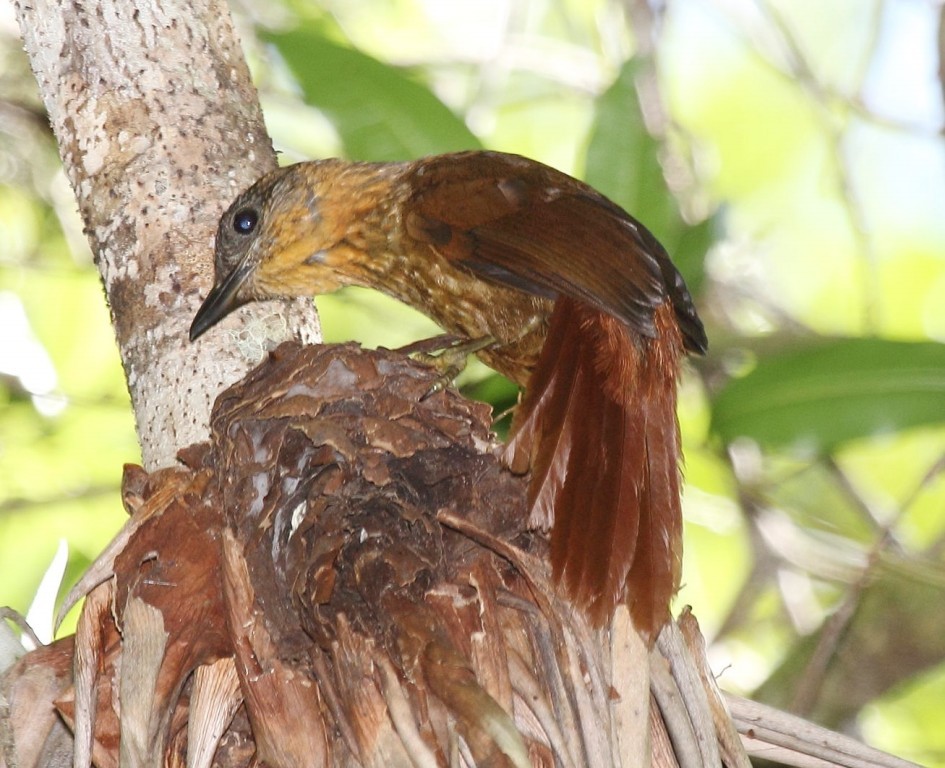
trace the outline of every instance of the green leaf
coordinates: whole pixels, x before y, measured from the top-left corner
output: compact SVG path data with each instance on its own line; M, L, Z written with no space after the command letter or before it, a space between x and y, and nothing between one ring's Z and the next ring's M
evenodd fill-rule
M748 375L730 381L715 397L712 406L712 432L726 442L746 436L770 448L797 445L826 450L844 441L889 433L911 427L945 422L945 344L915 343L875 339L852 338L822 340L762 359Z
M665 246L693 294L699 293L704 277L704 257L715 236L715 217L692 226L682 219L677 202L667 185L659 159L661 145L647 130L637 95L635 82L644 63L631 58L625 63L614 82L599 98L596 105L596 114L586 158L586 180L641 221Z
M635 80L641 68L640 62L633 59L626 62L613 83L598 99L586 160L586 181L639 218L658 236L665 236L667 224L677 218L673 216L675 206L665 182L658 159L660 145L649 133L645 126L636 91Z
M323 111L339 132L347 156L353 159L386 161L411 159L424 155L481 147L480 143L461 119L451 112L427 87L408 76L405 70L389 66L355 49L338 44L309 29L298 29L290 32L266 35L265 39L277 48L297 79L307 103Z

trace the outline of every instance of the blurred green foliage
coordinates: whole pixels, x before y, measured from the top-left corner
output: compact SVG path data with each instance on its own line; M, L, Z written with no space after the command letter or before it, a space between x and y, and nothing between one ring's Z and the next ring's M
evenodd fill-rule
M906 342L876 338L806 339L797 349L785 348L759 358L750 372L728 382L714 397L712 407L712 432L727 443L745 436L770 448L798 447L818 451L834 449L857 438L867 438L940 421L945 411L945 344Z
M715 4L701 0L676 0L659 18L612 0L502 1L457 4L418 0L304 3L282 0L262 9L237 6L273 140L286 160L335 154L370 160L397 159L482 145L535 157L587 179L651 227L678 261L699 304L710 335L710 354L687 365L679 412L686 450L686 559L680 605L691 604L701 621L722 686L800 709L925 765L945 765L939 722L945 711L945 634L925 616L945 599L945 235L941 84L936 81L935 5L852 0ZM134 431L101 292L13 30L1 28L0 37L0 498L0 601L25 610L60 536L70 541L72 572L94 556L123 520L118 494L122 462L137 460ZM435 332L429 322L396 303L361 290L320 300L327 339L396 346ZM463 378L468 392L505 407L515 399L511 387L475 365Z

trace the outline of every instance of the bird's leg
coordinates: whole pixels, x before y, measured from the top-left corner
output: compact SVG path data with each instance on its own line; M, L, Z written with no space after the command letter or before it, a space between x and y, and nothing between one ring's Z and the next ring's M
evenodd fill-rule
M393 351L410 356L415 356L419 355L424 359L428 357L432 358L437 356L431 353L440 351L465 341L466 337L453 334L443 334L419 340L398 348Z
M411 344L396 350L408 354L418 361L428 364L441 373L425 394L424 399L449 386L465 368L469 356L498 343L497 339L490 335L472 339L466 339L453 335L443 335Z

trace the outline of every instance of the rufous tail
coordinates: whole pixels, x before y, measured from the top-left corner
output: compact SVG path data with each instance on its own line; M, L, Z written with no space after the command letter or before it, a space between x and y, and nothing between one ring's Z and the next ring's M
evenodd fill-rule
M635 337L620 320L566 297L559 297L552 315L548 337L513 424L504 459L513 472L532 471L529 489L530 525L551 531L551 560L555 579L573 602L586 611L598 627L610 621L617 603L626 601L637 630L652 644L669 617L669 603L678 588L681 568L682 526L680 499L680 439L676 411L676 378L683 345L672 307L667 303L655 309L656 338Z

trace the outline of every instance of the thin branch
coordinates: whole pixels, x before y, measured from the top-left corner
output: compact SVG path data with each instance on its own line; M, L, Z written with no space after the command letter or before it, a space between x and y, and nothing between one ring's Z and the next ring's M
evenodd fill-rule
M817 109L821 124L833 149L834 167L842 205L847 217L856 248L864 257L865 270L861 287L864 299L863 319L867 330L874 330L880 325L879 310L880 286L877 249L869 236L865 213L856 192L851 169L845 150L845 141L852 110L849 97L840 98L816 77L793 31L779 11L767 0L755 0L773 25L788 54L791 79L809 92ZM841 111L839 120L835 108L838 101L847 108Z
M833 455L828 455L824 461L824 465L829 475L833 478L841 492L848 499L863 521L877 534L882 534L887 527L881 522L881 516L876 509L875 511L855 486L852 481L839 465Z
M25 634L30 638L36 648L41 648L44 644L38 637L24 616L17 611L9 607L3 606L0 609L0 620L5 620L13 623Z
M884 753L846 736L816 725L795 715L727 693L724 696L732 717L749 753L760 758L773 759L784 764L804 768L808 766L855 768L919 768L915 763Z
M790 708L794 711L804 713L810 712L816 702L826 678L827 671L838 650L843 636L852 622L864 593L871 582L884 553L892 538L891 531L896 521L893 521L881 531L867 557L867 563L857 580L849 586L843 599L825 623L821 632L816 646L796 685Z

